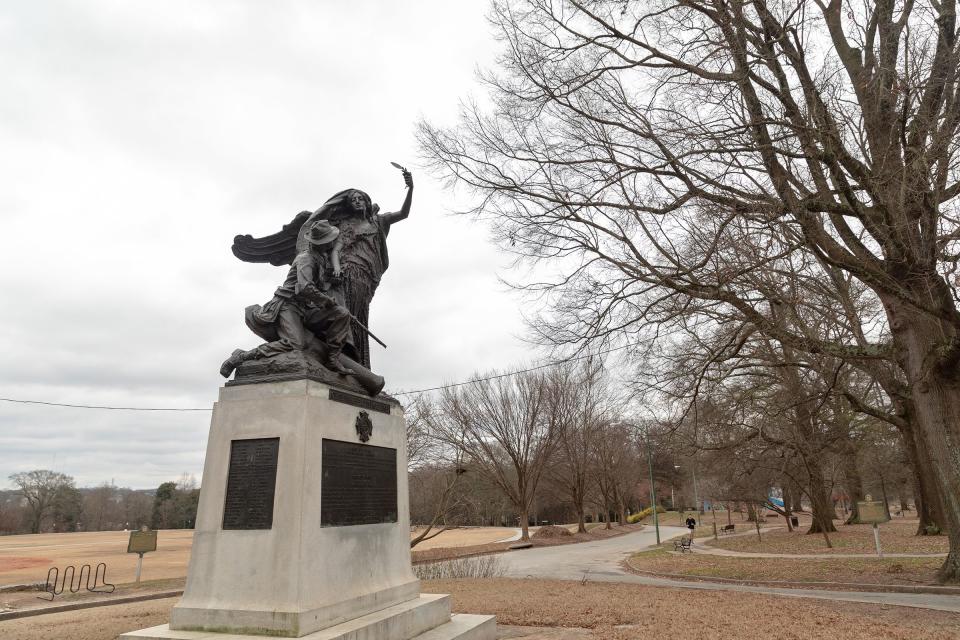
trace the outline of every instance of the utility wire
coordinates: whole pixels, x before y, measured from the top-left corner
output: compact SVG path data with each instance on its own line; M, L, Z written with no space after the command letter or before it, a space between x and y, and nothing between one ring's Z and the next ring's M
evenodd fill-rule
M450 384L408 391L389 391L388 395L411 395L458 387L477 382L484 382L503 378L539 370L568 362L573 362L603 355L629 347L634 345L630 343L616 347L613 347L599 352L552 361L540 365L477 379L472 379ZM29 400L9 398L0 398L0 401L21 404L87 409L138 411L167 411L184 412L211 411L211 408L159 407L137 407L73 404L34 400Z
M589 354L565 358L558 360L548 362L543 364L528 368L476 379L472 379L456 383L434 387L408 391L395 391L387 392L391 395L410 395L432 391L454 388L477 382L482 382L499 379L530 372L550 367L569 362L573 362L583 360L621 350L634 345L631 343Z
M5 398L0 398L0 401L13 403L50 406L89 409L117 410L140 411L179 411L183 412L192 411L211 411L211 408L177 408L149 407L133 407L71 404L42 401Z

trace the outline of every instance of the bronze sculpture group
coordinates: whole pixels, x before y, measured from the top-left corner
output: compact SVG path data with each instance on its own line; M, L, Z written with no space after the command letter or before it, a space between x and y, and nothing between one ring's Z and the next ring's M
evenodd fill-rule
M249 262L268 262L275 265L290 264L287 277L267 304L247 306L245 316L248 327L266 342L251 350L236 349L221 367L221 374L228 378L236 369L238 381L246 370L262 377L321 370L355 381L369 395L376 395L383 388L383 378L370 371L369 337L379 341L368 329L369 306L383 274L389 266L386 238L393 224L408 217L412 200L413 184L411 172L401 168L407 192L399 212L381 214L366 192L356 189L347 189L336 194L317 210L301 212L278 233L261 238L244 235L235 237L232 249L237 258Z

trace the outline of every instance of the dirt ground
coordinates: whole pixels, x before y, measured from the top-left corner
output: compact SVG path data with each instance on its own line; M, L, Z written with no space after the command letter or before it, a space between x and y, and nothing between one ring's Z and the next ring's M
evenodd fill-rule
M130 533L119 531L0 536L0 586L45 581L49 567L57 567L62 571L68 565L80 566L89 563L93 568L102 561L107 564L107 580L117 584L128 583L134 580L137 555L125 553ZM145 555L141 579L148 580L185 577L193 536L192 530L160 530L158 534L158 550ZM484 527L449 530L431 540L417 545L416 550L469 547L494 543L511 537L515 532L514 528Z
M762 534L759 541L755 535L722 537L709 545L737 551L793 554L830 553L875 553L875 543L871 525L845 525L836 520L835 525L838 531L829 535L833 549L828 548L821 534L806 535L807 528L803 526L797 531L789 532L784 528ZM887 553L945 553L949 550L947 536L916 536L918 521L914 519L898 519L879 525L879 530L882 549ZM777 524L782 524L784 519L780 518Z
M512 537L516 531L512 528L502 527L469 527L471 528L454 529L448 530L431 539L423 541L414 548L420 550L481 545L500 542ZM420 533L420 529L411 532L411 538Z
M764 596L752 594L661 589L636 585L535 580L488 579L425 582L423 592L452 593L454 612L497 614L499 624L533 627L568 627L550 633L504 628L500 638L523 637L533 640L552 638L588 638L612 640L659 640L673 636L691 640L768 640L772 635L783 640L822 640L840 638L847 640L887 639L896 640L943 640L960 638L960 618L950 613L906 608ZM122 632L165 623L176 598L98 608L0 622L0 638L7 640L111 640Z
M912 585L935 584L935 573L942 563L942 558L854 558L809 559L769 558L742 558L724 557L693 553L683 554L668 553L665 547L660 549L636 554L630 558L629 563L634 569L661 574L684 575L694 577L717 578L758 581L833 582L891 585Z
M107 580L116 584L134 581L137 555L126 553L129 533L120 531L0 536L0 585L19 584L46 580L48 568L56 566L62 571L68 565L75 565L77 570L85 563L94 567L101 562L107 563ZM143 580L185 577L193 535L193 530L160 530L158 534L158 550L144 556L142 575Z

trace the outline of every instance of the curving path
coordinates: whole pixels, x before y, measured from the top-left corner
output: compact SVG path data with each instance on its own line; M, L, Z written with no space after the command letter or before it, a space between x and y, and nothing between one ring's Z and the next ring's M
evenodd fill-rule
M506 577L569 580L586 580L630 583L656 587L747 592L787 597L796 597L903 606L960 612L960 596L934 594L888 593L795 589L706 582L692 582L632 574L623 569L622 561L632 553L655 546L655 532L651 526L641 531L608 539L576 544L536 548L499 554L506 566ZM687 534L686 528L661 526L661 539L665 540Z

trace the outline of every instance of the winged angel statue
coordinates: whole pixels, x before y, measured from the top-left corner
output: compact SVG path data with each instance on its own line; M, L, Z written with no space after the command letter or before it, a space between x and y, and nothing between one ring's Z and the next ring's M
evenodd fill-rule
M356 189L347 189L336 194L314 212L303 211L277 233L260 238L244 235L235 236L232 248L234 255L243 261L290 266L287 276L268 303L246 307L245 317L248 327L266 342L251 350L236 349L222 365L221 374L226 378L236 371L235 384L307 377L336 384L357 385L369 395L375 396L383 389L384 379L370 371L369 337L382 344L368 329L369 306L381 279L389 264L386 239L392 225L408 217L412 201L413 181L410 171L396 165L402 170L407 192L399 212L381 214L366 192Z

